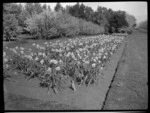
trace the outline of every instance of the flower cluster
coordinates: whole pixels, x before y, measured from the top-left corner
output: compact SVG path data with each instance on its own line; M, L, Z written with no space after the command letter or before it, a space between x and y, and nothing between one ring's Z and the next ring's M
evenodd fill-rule
M107 61L108 61L112 54L114 54L124 39L124 36L99 35L101 36L95 36L80 38L70 39L63 41L58 40L54 43L50 42L45 42L43 47L41 45L34 43L31 45L38 50L36 52L31 48L27 49L22 47L9 48L7 47L14 55L11 61L14 63L10 63L10 65L21 71L26 74L30 78L38 77L41 82L41 86L54 88L58 87L62 79L67 78L72 78L70 79L74 82L71 83L75 83L79 85L87 85L93 84L97 81L99 76L99 72L104 68ZM3 53L4 61L5 63L9 60L4 57L6 56L6 52Z

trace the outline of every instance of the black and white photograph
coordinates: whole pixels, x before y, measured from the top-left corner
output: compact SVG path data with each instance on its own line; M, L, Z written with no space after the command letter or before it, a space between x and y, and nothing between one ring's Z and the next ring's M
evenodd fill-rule
M53 111L80 111L84 110L88 111L92 110L96 111L133 110L148 110L148 33L147 29L148 23L148 2L144 1L122 1L106 2L37 2L33 3L25 2L17 2L3 3L3 14L2 12L3 32L2 34L3 38L3 86L4 111Z

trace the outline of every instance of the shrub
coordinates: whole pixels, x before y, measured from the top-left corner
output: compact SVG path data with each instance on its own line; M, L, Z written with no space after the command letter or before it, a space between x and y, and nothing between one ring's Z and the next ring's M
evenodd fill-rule
M34 14L26 20L27 27L28 31L30 31L32 35L35 35L35 37L40 38L49 38L49 34L51 33L51 28L55 27L56 23L55 21L56 15L55 13L47 11L45 11L40 14Z
M6 14L8 15L3 15L3 38L7 40L10 40L12 38L10 37L15 37L17 34L18 27L18 23L17 19L16 19L14 14Z
M90 22L84 21L86 20L79 19L68 14L64 13L56 12L45 11L39 14L35 14L28 18L26 21L28 31L30 31L32 35L33 35L38 38L49 39L53 38L54 37L72 36L80 34L86 34L86 35L103 33L104 32L104 28Z
M80 31L79 30L79 20L76 18L68 14L62 14L60 12L57 16L56 22L57 20L57 26L56 24L58 31L58 33L62 36L69 36L78 35Z
M80 25L79 23L80 27L80 34L85 35L92 35L102 33L104 33L104 28L92 23L93 22L88 22L84 20L80 19Z
M138 27L140 29L146 29L147 31L147 27L148 25L147 20L142 22L141 22Z

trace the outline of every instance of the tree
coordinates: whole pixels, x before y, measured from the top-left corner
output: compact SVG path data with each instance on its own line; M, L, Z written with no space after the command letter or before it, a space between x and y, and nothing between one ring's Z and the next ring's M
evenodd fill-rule
M54 9L55 9L56 12L62 11L63 8L60 3L57 3Z
M22 6L20 5L18 5L14 3L6 3L4 4L3 5L3 38L8 39L6 40L10 40L11 37L15 37L18 33L19 26L18 21L18 19L22 9Z
M85 10L85 19L88 21L92 21L93 16L94 12L92 8L91 7L87 7L86 5Z
M31 15L34 13L35 13L34 10L34 4L32 3L26 3L25 6L25 10L27 10L30 16Z
M17 19L22 11L22 6L20 3L19 5L14 3L4 3L3 6L3 13L6 14L14 14Z
M48 6L48 10L51 11L51 9L49 5Z
M14 14L4 14L3 17L3 38L7 39L5 40L10 40L11 38L16 36L17 32L18 24L18 22Z
M141 22L138 26L138 28L145 29L147 29L148 23L146 19L145 21Z
M44 11L43 10L43 9L40 3L34 3L34 11L38 14Z
M78 2L77 5L76 3L73 7L72 5L69 9L69 12L71 15L79 18L81 16L79 14L80 6Z
M135 27L136 23L136 20L134 16L132 15L130 15L126 13L126 20L128 23L130 28L131 27Z
M23 9L20 15L19 14L18 22L20 26L25 27L26 26L25 21L30 15L28 11L24 9L24 11Z
M47 10L47 5L45 3L43 6L43 10Z
M83 3L79 6L79 18L85 19L86 15L85 17L85 7Z

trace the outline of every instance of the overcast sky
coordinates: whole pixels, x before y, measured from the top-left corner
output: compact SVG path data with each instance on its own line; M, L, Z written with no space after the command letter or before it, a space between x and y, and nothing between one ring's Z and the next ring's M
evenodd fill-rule
M137 1L139 2L83 2L84 5L92 7L93 10L96 10L98 5L101 6L108 8L110 8L115 11L120 10L125 11L130 14L134 16L135 16L136 20L137 18L137 23L138 23L147 19L147 2L141 2ZM74 2L70 2L72 3L66 2L63 3L63 1L61 4L64 8L67 5L73 5L77 3ZM56 4L57 3L47 3L47 5L50 5L51 9L55 9L54 8ZM43 2L42 4L44 4Z

